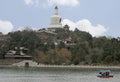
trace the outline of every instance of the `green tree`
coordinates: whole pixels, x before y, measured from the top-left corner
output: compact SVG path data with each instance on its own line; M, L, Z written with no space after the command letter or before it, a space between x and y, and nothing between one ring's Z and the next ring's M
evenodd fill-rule
M10 40L8 46L10 49L14 49L16 47L24 47L28 48L30 53L34 51L34 49L38 48L39 45L41 40L39 38L36 33L37 32L31 31L16 31L18 32L10 33L7 35L10 36Z
M63 49L53 49L49 50L46 54L46 63L51 64L55 64L59 65L64 64L70 64L71 60L71 52L66 49L62 48Z
M45 63L46 60L46 56L44 52L37 49L32 53L34 54L34 58L33 59L37 62L39 63L37 64L41 63Z

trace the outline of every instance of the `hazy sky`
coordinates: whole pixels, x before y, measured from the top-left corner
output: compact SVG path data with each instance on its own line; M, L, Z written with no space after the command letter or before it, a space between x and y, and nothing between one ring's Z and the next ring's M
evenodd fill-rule
M71 30L73 30L76 28L77 28L83 31L86 31L90 33L94 36L100 36L104 35L109 36L116 37L120 36L120 0L0 0L0 32L2 32L5 34L9 33L8 32L17 30L27 26L34 28L34 29L39 28L46 28L49 26L50 22L50 18L54 13L54 9L55 5L58 5L59 10L59 14L62 18L62 23L63 25L67 24L69 25Z

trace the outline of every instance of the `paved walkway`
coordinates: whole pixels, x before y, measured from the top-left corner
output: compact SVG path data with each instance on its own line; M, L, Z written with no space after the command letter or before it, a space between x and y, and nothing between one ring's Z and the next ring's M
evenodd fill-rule
M17 67L25 66L25 63L28 62L30 67L59 67L72 68L111 68L120 69L120 66L97 66L83 65L49 65L39 64L38 66L38 63L31 60L24 60L24 61L17 63L15 63L11 66L19 66Z

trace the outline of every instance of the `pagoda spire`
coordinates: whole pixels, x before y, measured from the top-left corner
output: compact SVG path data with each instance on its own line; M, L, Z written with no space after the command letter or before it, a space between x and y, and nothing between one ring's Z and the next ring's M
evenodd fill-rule
M58 8L59 7L55 6L54 11L54 15L58 15Z

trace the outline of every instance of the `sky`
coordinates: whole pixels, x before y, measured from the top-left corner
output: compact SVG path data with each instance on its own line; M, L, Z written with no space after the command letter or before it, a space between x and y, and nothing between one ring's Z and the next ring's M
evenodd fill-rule
M120 37L120 4L119 6L120 0L0 0L0 32L4 33L2 34L6 34L9 32L20 30L26 27L31 27L29 28L35 29L48 28L50 23L50 18L54 13L54 7L57 5L59 9L59 14L62 18L62 25L68 24L70 26L70 30L75 30L73 29L78 28L79 30L88 32L93 36L97 36L95 37L101 36Z

